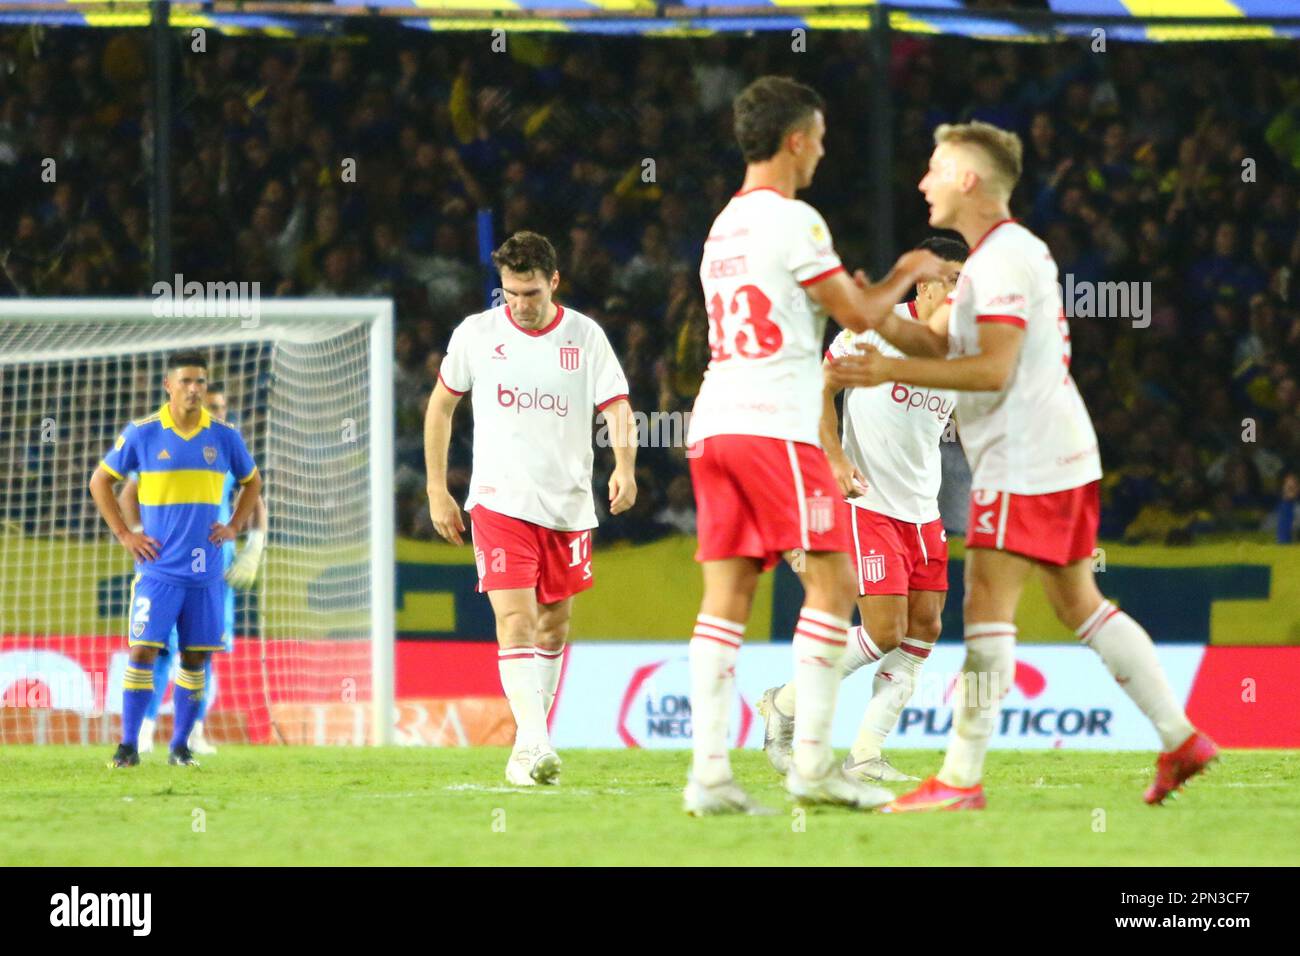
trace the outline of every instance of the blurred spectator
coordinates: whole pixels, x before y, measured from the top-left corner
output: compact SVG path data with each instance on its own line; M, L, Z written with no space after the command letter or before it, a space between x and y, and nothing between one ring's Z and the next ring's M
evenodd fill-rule
M709 357L709 324L697 273L708 224L738 187L742 168L731 133L730 99L755 74L777 70L813 83L827 99L827 153L805 198L824 212L848 266L866 265L873 216L861 152L868 37L823 34L818 57L789 59L788 39L776 33L623 45L592 36L565 36L504 56L409 31L338 44L210 35L207 56L179 58L174 129L173 269L190 279L258 281L263 295L392 296L397 310L397 467L420 470L421 413L452 328L482 307L495 280L479 266L480 214L492 223L492 243L525 226L550 235L561 255L559 301L602 322L626 368L636 411L688 413ZM1278 495L1300 458L1300 188L1300 92L1287 43L1115 46L1114 56L1090 56L1085 45L985 45L958 38L899 35L893 47L896 243L905 249L929 233L915 187L938 123L978 117L1014 128L1025 140L1025 173L1012 205L1055 253L1063 283L1148 282L1151 325L1138 327L1118 316L1071 317L1072 371L1093 414L1105 468L1103 533L1164 541L1276 519ZM147 37L136 31L48 31L37 46L26 30L3 30L0 38L0 170L0 295L147 295L152 251L149 216L153 121L146 104ZM679 449L647 448L638 510L602 528L601 541L651 537L684 524L685 462ZM469 479L468 401L449 454L457 489ZM409 489L398 505L406 533L430 535L420 490ZM40 178L47 158L59 164L55 183ZM1255 161L1255 180L1242 180L1245 158Z

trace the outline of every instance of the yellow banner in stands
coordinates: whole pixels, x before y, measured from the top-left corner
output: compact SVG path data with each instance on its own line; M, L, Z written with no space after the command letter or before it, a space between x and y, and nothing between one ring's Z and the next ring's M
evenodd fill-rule
M1240 541L1183 547L1103 545L1096 558L1100 589L1141 621L1158 641L1239 645L1300 645L1300 546ZM0 578L0 627L6 633L84 635L125 633L126 599L133 574L129 557L115 541L37 540L10 531L0 534L0 550L10 557ZM693 538L675 537L645 545L599 548L594 557L595 586L576 599L572 635L575 640L685 640L691 634L702 591ZM273 538L265 557L260 602L262 625L268 638L314 635L361 636L368 631L368 612L354 605L367 574L365 544L310 554L280 546ZM486 597L476 593L472 548L401 539L397 543L397 624L399 636L491 639L494 624ZM786 569L761 577L746 640L760 643L789 633L801 598L794 576ZM1036 580L1027 589L1016 623L1025 642L1069 642L1074 637L1056 620ZM961 539L952 539L949 607L945 614L945 637L960 636L960 561L964 555Z
M1104 543L1094 561L1102 592L1133 612L1158 640L1227 645L1300 645L1300 546L1234 542L1175 548ZM576 640L685 640L691 634L702 591L699 568L693 560L694 539L676 537L649 544L598 549L594 557L595 587L576 598L571 636ZM405 590L399 597L398 633L460 632L453 595ZM1057 622L1040 584L1035 580L1027 588L1016 623L1022 640L1032 643L1070 642L1075 637ZM399 584L416 570L433 571L431 566L462 565L472 579L472 549L404 539L398 542ZM774 621L787 616L791 599L797 611L798 595L772 574L761 577L746 640L769 641ZM948 634L961 625L956 593L945 619ZM961 538L949 540L954 563L965 555ZM959 586L956 567L950 570L950 582ZM480 630L491 628L479 618Z

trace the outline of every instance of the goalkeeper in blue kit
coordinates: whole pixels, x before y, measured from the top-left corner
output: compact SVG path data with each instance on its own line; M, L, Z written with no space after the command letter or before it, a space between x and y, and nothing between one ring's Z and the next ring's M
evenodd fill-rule
M225 587L222 639L223 651L230 653L233 649L235 626L235 589L247 590L254 586L265 544L268 520L264 501L259 497L253 516L251 529L247 532L244 547L236 553L235 542L226 542L222 547ZM141 754L152 751L157 717L168 685L173 679L178 651L178 630L173 626L166 649L160 650L153 668L153 696L146 710L137 745ZM206 716L217 691L213 677L213 657L209 654L205 666L205 692L188 744L194 754L200 756L217 752L205 733ZM133 531L141 531L138 474L131 472L117 498L124 517ZM244 492L232 473L226 472L217 520L222 523L230 522L238 494ZM214 418L225 421L228 416L228 406L223 388L209 386L205 398L205 406Z
M238 429L212 416L204 404L207 387L207 361L200 353L184 351L168 358L164 387L169 399L156 414L129 424L92 475L89 488L99 512L119 541L136 559L128 612L129 658L123 685L122 738L110 766L127 767L139 764L138 741L141 724L154 693L153 669L158 653L168 645L171 628L176 627L180 664L176 675L175 718L168 763L175 765L196 765L188 740L203 703L208 654L223 649L224 564L221 551L251 519L260 497L261 478ZM113 483L137 472L141 532L130 529L113 494ZM218 521L225 475L232 472L244 490L228 523Z

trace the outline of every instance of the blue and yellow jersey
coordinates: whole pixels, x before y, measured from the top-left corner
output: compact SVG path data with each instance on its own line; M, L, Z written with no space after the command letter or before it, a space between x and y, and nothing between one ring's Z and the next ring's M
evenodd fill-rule
M180 432L165 403L157 414L129 424L99 466L120 480L133 471L138 474L138 494L143 532L161 542L159 557L154 561L136 561L137 573L184 587L205 587L221 580L225 565L220 548L208 540L213 522L229 520L229 510L223 510L228 472L243 486L254 477L257 468L237 428L202 411L198 425L191 432Z

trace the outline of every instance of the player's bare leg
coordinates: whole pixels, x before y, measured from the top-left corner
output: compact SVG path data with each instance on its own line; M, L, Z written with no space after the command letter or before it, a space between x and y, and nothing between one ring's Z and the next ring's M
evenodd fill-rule
M896 726L904 708L912 697L924 664L938 638L941 628L941 615L946 595L944 591L911 591L903 601L903 625L899 626L897 613L876 625L884 630L876 646L886 652L880 661L873 679L873 692L860 725L858 734L844 765L847 774L867 780L886 782L901 782L917 779L895 769L882 754L883 743ZM900 603L896 595L864 597L858 605L870 603L875 606L887 599L894 605Z
M138 737L147 704L153 693L153 668L160 648L137 644L129 649L127 666L123 686L123 706L122 739L109 764L109 768L123 768L139 765Z
M536 667L534 650L539 618L535 588L515 588L488 591L496 622L499 670L503 688L516 722L516 740L506 770L507 781L518 786L555 782L560 770L560 762L549 743L541 681Z
M544 712L549 718L561 677L571 618L573 600L572 596L550 604L539 604L535 641L535 664L538 674L543 698Z
M693 743L692 765L684 795L684 810L696 816L730 813L754 813L763 812L733 780L729 759L730 730L729 717L734 695L736 662L760 573L760 562L754 558L737 557L701 562L705 591L689 647Z
M1147 803L1159 803L1217 757L1218 746L1194 728L1167 682L1149 635L1136 621L1105 599L1096 585L1090 558L1061 567L1041 565L1044 589L1060 621L1076 633L1081 642L1095 650L1119 685L1153 724L1162 742L1156 777L1144 796Z
M1031 559L1007 552L975 547L966 551L964 613L966 654L953 702L953 727L943 765L939 773L890 805L889 812L943 809L979 809L985 802L981 783L984 759L1000 708L1000 702L1013 683L1015 660L1015 612L1026 581L1036 565Z
M799 574L806 595L793 638L796 701L793 756L786 780L787 790L802 802L841 804L864 808L879 806L893 798L888 791L846 778L836 764L830 742L831 726L841 677L839 666L845 648L856 589L849 557L841 552L792 552L786 557Z

